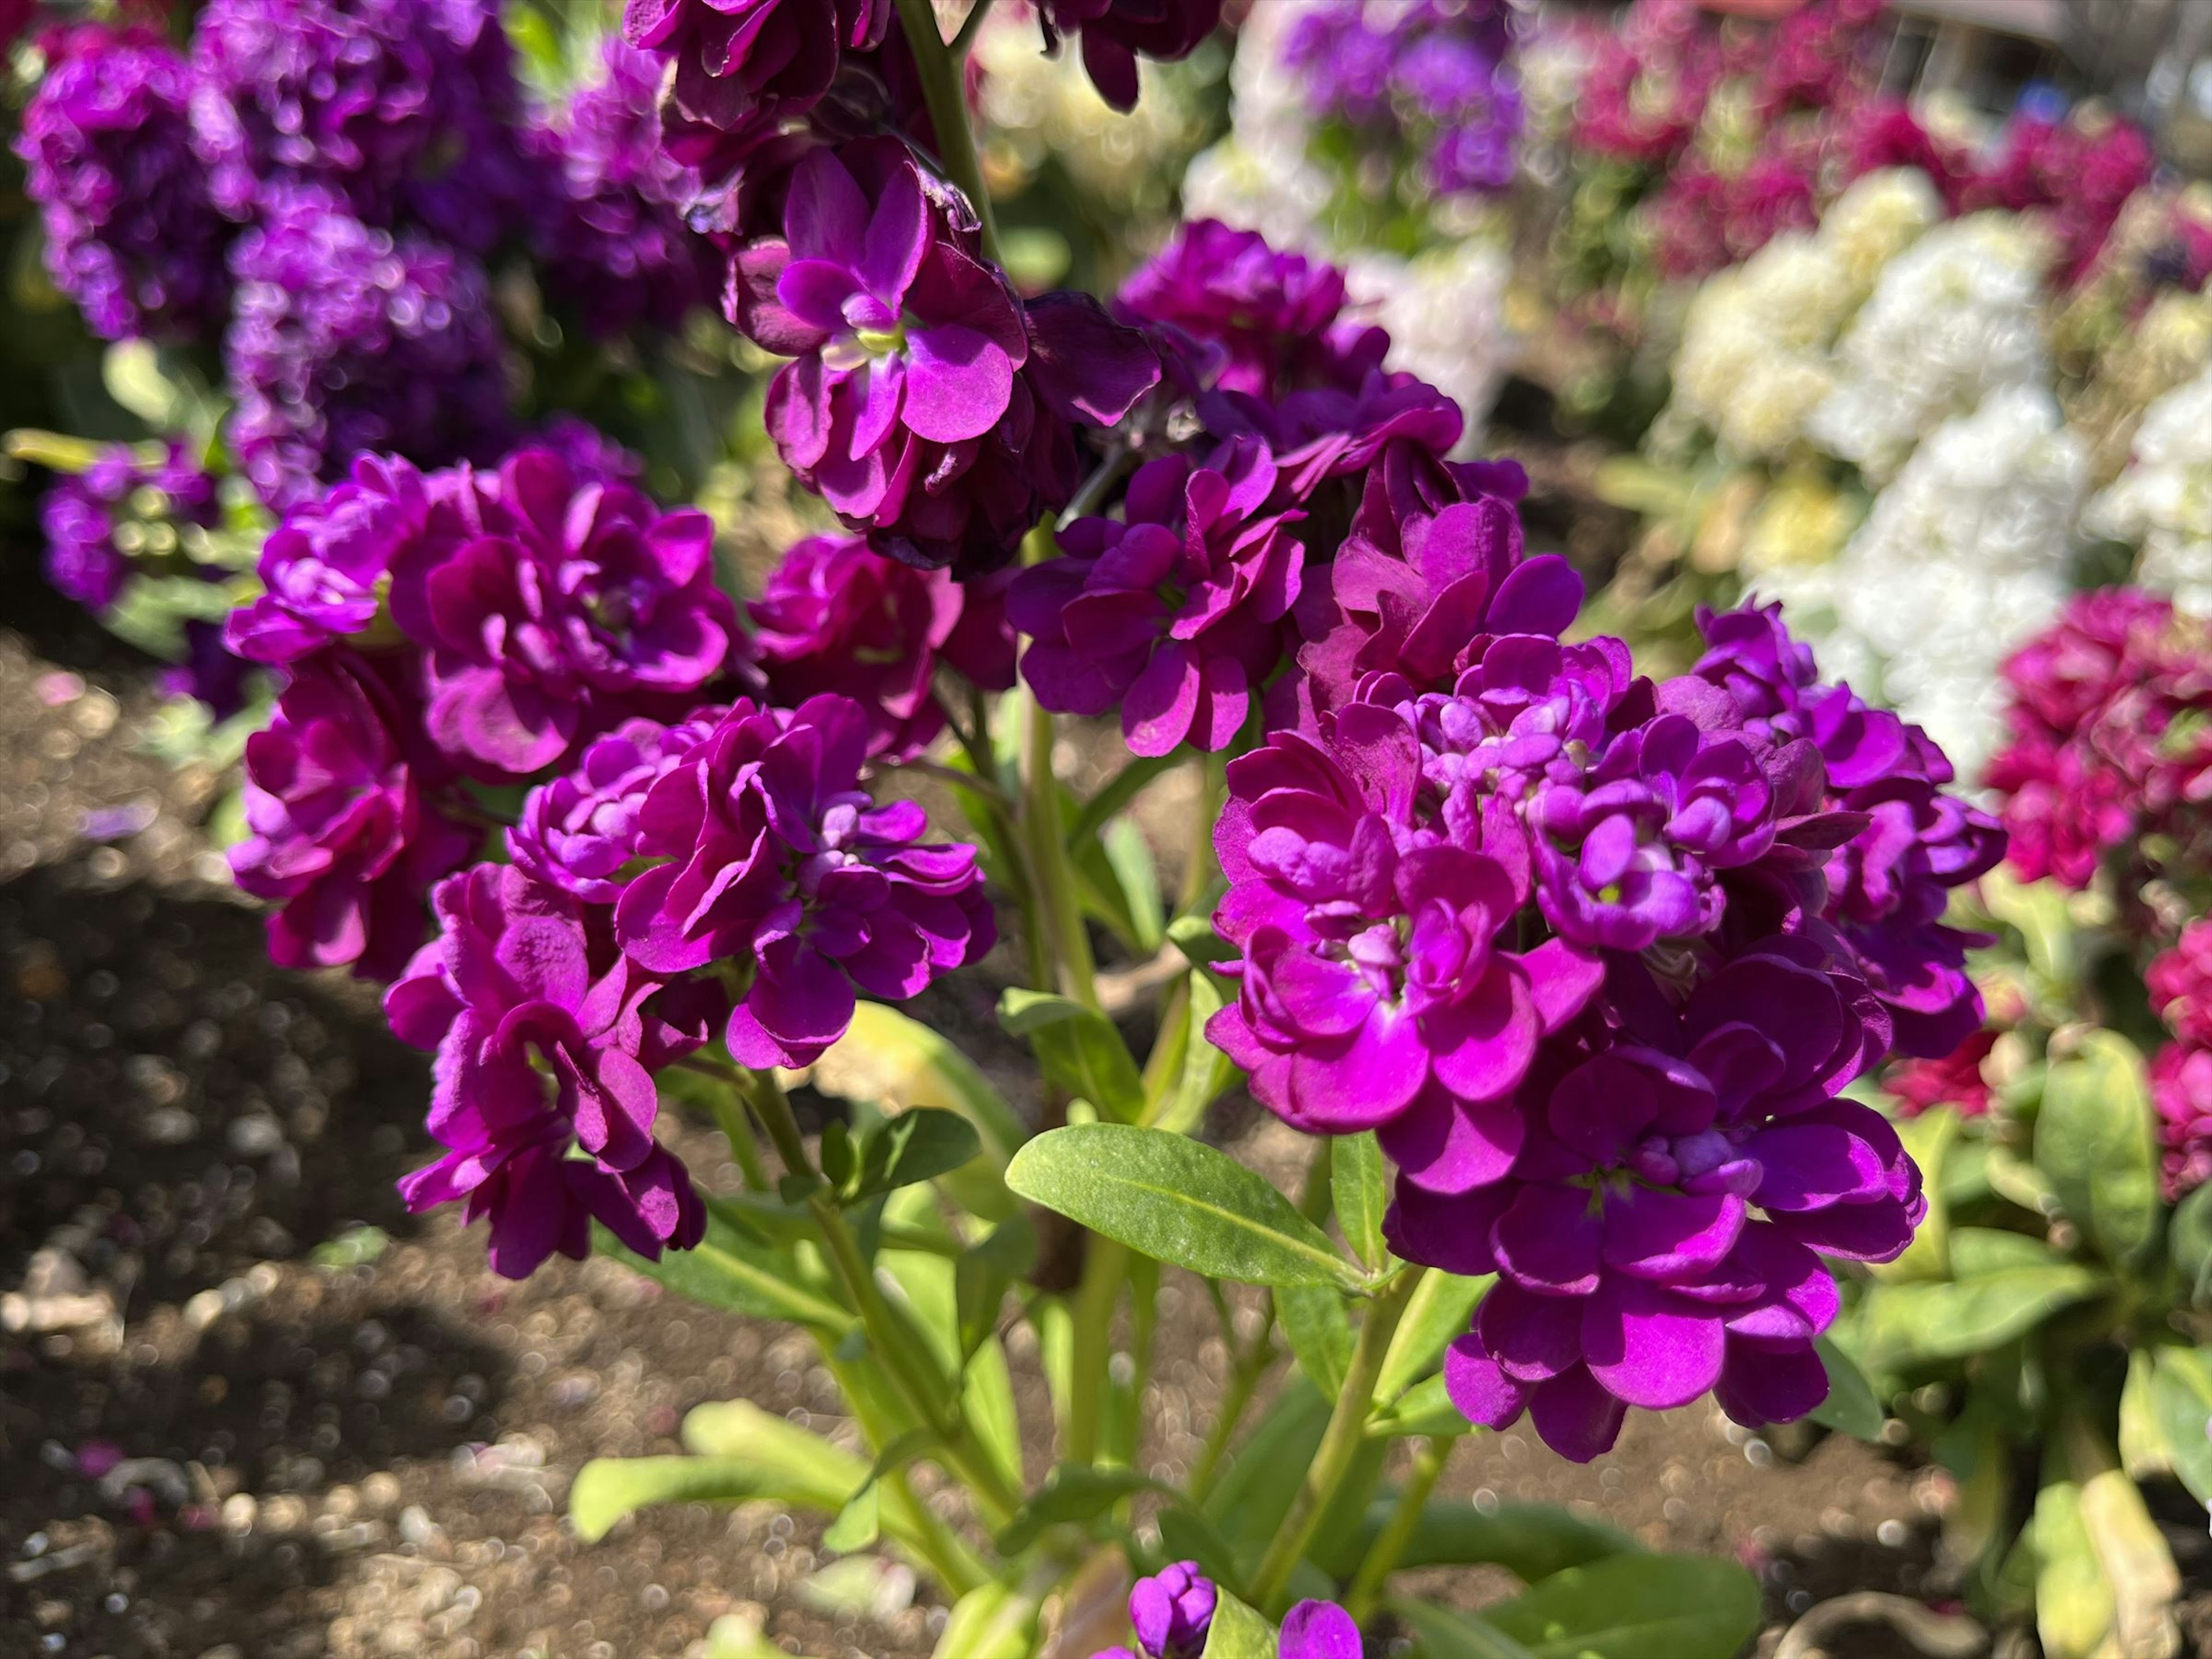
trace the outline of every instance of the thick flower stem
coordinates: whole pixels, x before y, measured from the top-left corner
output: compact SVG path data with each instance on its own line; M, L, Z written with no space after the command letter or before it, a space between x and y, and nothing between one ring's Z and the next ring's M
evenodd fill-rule
M1423 1512L1460 1437L1444 1434L1423 1439L1388 1522L1369 1548L1352 1583L1344 1604L1356 1622L1363 1622L1371 1614L1419 1523Z
M1299 1561L1304 1559L1321 1521L1358 1460L1376 1385L1389 1343L1423 1270L1412 1267L1402 1269L1373 1300L1364 1320L1346 1376L1304 1486L1275 1534L1249 1587L1249 1600L1271 1614L1280 1614L1284 1593Z
M1099 1009L1095 964L1075 889L1059 805L1059 789L1052 762L1056 733L1053 714L1036 702L1033 696L1028 699L1024 811L1024 828L1042 914L1042 926L1060 981L1058 990L1089 1008Z
M945 176L968 196L979 220L981 250L988 259L998 264L1000 257L993 208L969 124L959 57L943 41L932 0L897 0L902 23L917 65L925 102L938 138L940 164Z

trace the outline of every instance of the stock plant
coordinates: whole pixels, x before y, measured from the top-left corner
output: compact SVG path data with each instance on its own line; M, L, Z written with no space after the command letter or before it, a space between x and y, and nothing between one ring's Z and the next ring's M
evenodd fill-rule
M1884 1267L1838 1326L1837 1336L1959 1483L1943 1534L1946 1556L1989 1613L2033 1617L2051 1659L2181 1651L2171 1605L2180 1584L2171 1553L2136 1482L2177 1478L2201 1504L2212 1497L2212 1174L2211 1101L2212 932L2201 919L2212 896L2206 781L2212 774L2212 635L2163 599L2124 588L2087 595L2008 662L2010 742L1991 767L2011 834L2009 862L1979 887L1990 945L1978 964L1995 1017L1948 1058L1904 1066L1887 1084L1910 1119L1903 1133L1929 1180L1930 1213L1912 1248Z

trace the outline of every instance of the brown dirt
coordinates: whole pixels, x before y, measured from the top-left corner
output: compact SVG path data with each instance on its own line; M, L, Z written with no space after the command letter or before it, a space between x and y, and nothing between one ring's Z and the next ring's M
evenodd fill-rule
M789 1651L879 1659L926 1655L943 1616L928 1588L893 1573L866 1611L817 1605L805 1582L822 1564L819 1523L764 1507L657 1510L584 1547L562 1519L568 1481L588 1457L674 1450L682 1413L700 1401L739 1395L849 1437L830 1380L794 1333L678 1304L611 1262L555 1263L519 1286L487 1271L479 1237L402 1212L391 1182L420 1158L425 1061L389 1039L368 987L269 967L254 913L222 884L200 832L217 780L171 772L131 745L149 705L134 670L82 640L40 635L78 673L0 632L0 1655L153 1659L673 1659L697 1653L715 1616L749 1608ZM1730 1553L1762 1571L1773 1621L1759 1650L1812 1601L1852 1588L1923 1589L1945 1484L1874 1449L1834 1438L1806 1448L1746 1436L1698 1407L1632 1423L1614 1456L1579 1470L1548 1455L1524 1430L1464 1442L1445 1488L1475 1498L1559 1501L1663 1548ZM1171 1476L1195 1457L1226 1363L1206 1298L1170 1279L1145 1465ZM1288 1132L1232 1103L1217 1127L1265 1169L1285 1174L1301 1155ZM927 1011L990 1061L989 985L949 987ZM1466 1607L1510 1592L1502 1574L1431 1571L1419 1588ZM703 1128L679 1125L678 1146L711 1185L735 1180ZM125 805L132 827L102 845L85 841L86 813ZM1887 1659L1894 1648L1861 1645L1831 1659ZM1037 1385L1018 1344L1026 1408ZM2176 1514L2178 1546L2203 1530Z

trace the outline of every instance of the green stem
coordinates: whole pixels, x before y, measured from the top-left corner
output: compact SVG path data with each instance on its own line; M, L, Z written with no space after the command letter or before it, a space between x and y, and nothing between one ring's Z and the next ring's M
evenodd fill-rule
M1042 933L1048 942L1060 983L1037 988L1056 989L1092 1010L1100 1008L1095 981L1095 965L1079 902L1059 811L1059 788L1052 764L1056 733L1054 717L1031 696L1027 699L1024 823L1042 919Z
M747 1189L756 1192L769 1192L770 1187L761 1157L757 1139L747 1117L744 1101L734 1092L715 1094L713 1106L719 1123L728 1141Z
M1075 1464L1089 1466L1097 1461L1103 1392L1108 1377L1112 1319L1127 1271L1128 1248L1095 1234L1089 1237L1083 1275L1072 1311L1071 1395L1068 1410L1066 1458Z
M955 1598L986 1581L991 1575L966 1544L912 1489L902 1468L885 1472L879 1483L896 1493L915 1513L921 1536L915 1543L924 1562ZM872 1451L878 1454L898 1437L904 1425L886 1421L871 1407L852 1365L825 1349L823 1359L842 1391Z
M750 1097L789 1174L804 1176L814 1176L814 1168L787 1097L771 1071L750 1072Z
M1350 1586L1344 1605L1357 1624L1370 1617L1419 1523L1423 1511L1441 1476L1459 1436L1442 1435L1423 1439L1389 1519L1369 1548Z
M932 0L896 0L902 27L916 64L926 105L939 142L939 159L945 175L969 198L979 221L981 251L988 261L1001 263L991 200L985 184L969 122L959 60L941 37Z
M970 51L993 6L994 0L975 0L951 45L951 50L956 59L963 59Z
M1305 1484L1276 1532L1249 1587L1250 1601L1269 1614L1280 1613L1282 1596L1298 1563L1304 1558L1323 1516L1335 1498L1358 1456L1376 1381L1391 1340L1423 1269L1409 1267L1401 1271L1375 1297L1364 1321L1346 1378Z
M1199 755L1194 761L1198 784L1188 865L1184 873L1179 910L1182 914L1194 914L1219 874L1212 836L1226 801L1225 763L1226 753Z
M1202 1503L1210 1493L1247 1409L1276 1358L1273 1345L1273 1307L1272 1298L1268 1299L1261 1323L1247 1351L1235 1360L1227 1390L1189 1480L1189 1492L1194 1501ZM1224 1319L1224 1333L1233 1338L1233 1328Z

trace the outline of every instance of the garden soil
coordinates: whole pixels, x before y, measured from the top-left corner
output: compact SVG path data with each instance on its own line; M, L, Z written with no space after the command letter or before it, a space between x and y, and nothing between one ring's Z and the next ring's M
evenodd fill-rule
M782 1648L822 1659L902 1659L927 1654L945 1613L902 1568L846 1568L824 1581L818 1521L763 1507L659 1510L585 1547L562 1519L568 1483L591 1456L670 1452L690 1407L737 1395L848 1437L831 1381L794 1332L679 1304L615 1263L556 1261L520 1285L489 1273L480 1237L403 1212L392 1183L422 1158L427 1062L387 1036L368 987L268 965L256 914L228 889L206 835L221 781L206 769L173 769L142 750L151 704L142 670L19 579L15 634L0 629L0 1656L129 1659L686 1659L722 1613L756 1617ZM1822 1600L1866 1587L1942 1599L1932 1566L1945 1478L1849 1439L1749 1437L1701 1407L1632 1422L1616 1454L1588 1469L1562 1463L1520 1431L1462 1442L1446 1486L1477 1502L1559 1502L1660 1548L1730 1553L1762 1575L1770 1619L1755 1651L1771 1654L1794 1618ZM1145 1462L1170 1477L1195 1457L1227 1364L1211 1310L1193 1285L1172 1284ZM2201 1518L2177 1506L2170 1532L2191 1578L2191 1651L2212 1653L2212 1565ZM1227 1103L1212 1131L1285 1180L1297 1167L1293 1139L1241 1103ZM953 983L922 1012L989 1057L991 986ZM1420 1593L1470 1607L1512 1592L1502 1572L1427 1571ZM703 1126L678 1125L675 1139L709 1184L736 1180ZM1881 1659L1913 1651L1878 1625L1833 1641L1829 1659ZM1030 1355L1015 1352L1030 1408L1041 1407Z

